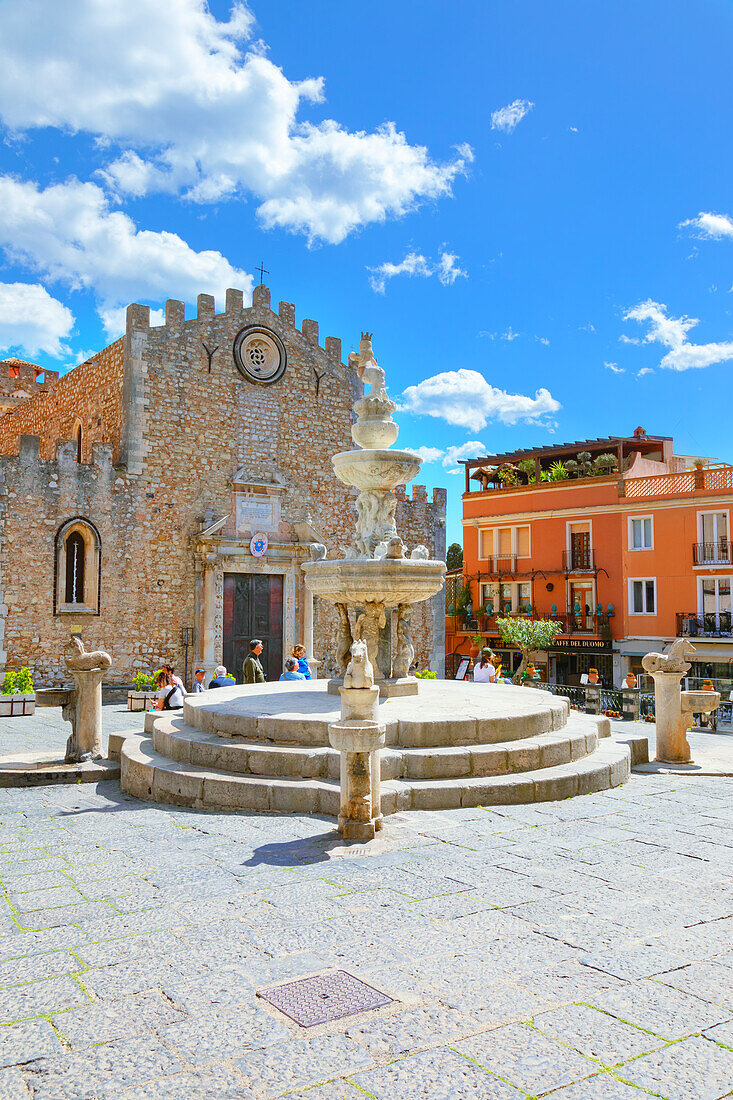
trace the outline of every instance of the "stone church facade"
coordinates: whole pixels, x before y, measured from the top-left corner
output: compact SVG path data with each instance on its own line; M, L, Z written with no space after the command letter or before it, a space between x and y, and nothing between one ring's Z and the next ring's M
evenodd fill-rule
M330 556L338 556L353 532L355 493L335 479L330 455L351 448L352 405L362 388L354 368L342 362L340 340L328 336L320 345L318 322L305 319L297 329L294 305L283 301L274 313L268 288L259 285L246 309L241 291L227 291L225 313L215 314L213 297L199 295L196 318L185 319L183 302L168 300L163 326L151 327L148 307L129 305L124 336L58 380L49 376L0 417L0 666L33 666L37 685L49 686L66 680L63 651L72 629L79 630L87 648L106 648L114 660L108 681L126 685L137 670L149 671L170 660L180 671L224 662L239 680L249 637L263 637L270 680L278 676L292 645L302 641L319 664L319 675L329 674L335 664L336 612L306 591L301 568L314 542L324 542ZM409 548L423 542L434 557L445 558L445 490L414 486L410 495L398 491L397 528ZM442 594L413 611L413 636L417 665L443 671L444 622ZM269 543L262 557L252 553L252 536L262 533Z

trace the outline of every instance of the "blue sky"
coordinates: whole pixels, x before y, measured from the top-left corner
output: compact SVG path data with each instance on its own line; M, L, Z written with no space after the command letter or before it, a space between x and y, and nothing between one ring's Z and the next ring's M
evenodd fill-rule
M298 319L308 316L355 349L361 328L369 328L392 395L402 404L400 443L428 449L419 481L449 489L449 538L459 536L462 478L454 473L458 456L646 429L675 436L678 451L733 459L728 411L733 362L733 220L730 70L733 12L727 0L494 3L483 0L335 4L330 0L236 4L190 0L0 0L0 350L64 371L117 336L125 303L140 299L159 309L167 298L214 292L222 309L226 286L250 287L255 267L263 258L274 297L295 302Z

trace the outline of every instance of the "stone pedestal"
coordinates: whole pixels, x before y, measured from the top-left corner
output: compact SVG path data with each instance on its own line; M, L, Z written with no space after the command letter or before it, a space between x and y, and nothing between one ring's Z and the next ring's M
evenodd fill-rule
M75 690L68 702L63 708L63 717L72 724L72 733L67 742L65 760L70 763L101 759L103 755L101 722L102 714L102 691L101 686L106 670L100 668L89 670L69 669L75 684Z
M338 830L346 841L366 841L374 838L378 830L382 828L383 819L381 809L379 751L385 740L385 726L369 719L345 719L328 725L329 743L340 752L340 808L338 822Z
M655 688L656 760L671 763L684 763L692 760L690 747L686 735L688 727L688 718L682 714L681 699L681 680L684 672L652 672Z
M720 705L720 693L712 691L681 691L681 680L686 671L657 671L652 673L655 685L656 760L665 763L692 763L692 757L687 734L694 713L710 713Z

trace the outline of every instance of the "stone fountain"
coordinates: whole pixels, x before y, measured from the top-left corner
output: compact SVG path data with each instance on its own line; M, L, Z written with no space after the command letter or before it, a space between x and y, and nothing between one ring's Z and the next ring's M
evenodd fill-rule
M395 525L396 486L409 484L417 475L423 460L414 452L391 449L400 431L392 416L396 408L385 390L384 373L374 359L370 333L362 333L356 365L360 379L372 388L353 405L358 418L351 429L356 448L332 456L335 474L344 484L358 489L355 536L342 559L327 559L325 547L315 549L316 559L303 565L307 587L336 606L339 616L338 656L342 677L346 672L354 639L364 641L382 699L418 693L418 681L409 675L413 656L410 628L412 606L433 596L443 587L446 566L444 561L431 560L425 546L415 546L409 555ZM394 608L397 616L395 653L391 654L391 615ZM328 689L337 692L343 681L336 677Z
M408 552L395 526L396 488L413 480L422 463L414 452L393 449L398 434L382 371L374 359L370 335L365 333L350 363L370 390L355 403L354 448L332 457L336 477L357 489L355 534L340 558L328 558L325 545L316 545L303 570L310 590L336 607L340 626L337 675L332 681L282 682L219 689L185 697L183 714L148 714L145 735L128 735L120 749L122 789L140 798L208 809L328 814L338 818L339 832L345 841L369 841L382 826L382 817L396 812L543 801L601 790L626 782L630 767L630 748L608 737L607 721L569 712L569 701L534 688L417 679L409 674L414 657L410 633L411 607L441 591L446 566L421 545Z

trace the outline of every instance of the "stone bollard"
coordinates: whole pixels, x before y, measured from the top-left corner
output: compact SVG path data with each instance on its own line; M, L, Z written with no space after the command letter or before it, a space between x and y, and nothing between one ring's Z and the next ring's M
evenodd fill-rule
M622 688L622 710L623 720L628 721L634 721L638 720L639 714L639 689L625 688Z
M601 701L600 688L597 686L586 686L586 713L600 714Z
M103 758L101 721L102 715L102 696L101 683L111 664L111 657L103 651L86 652L80 639L73 636L69 644L75 651L74 655L67 658L67 667L74 680L75 690L62 708L62 716L71 723L72 733L67 742L65 761L71 763Z

